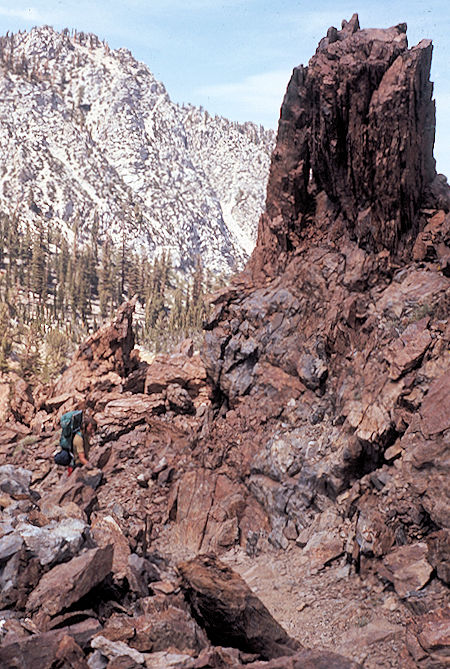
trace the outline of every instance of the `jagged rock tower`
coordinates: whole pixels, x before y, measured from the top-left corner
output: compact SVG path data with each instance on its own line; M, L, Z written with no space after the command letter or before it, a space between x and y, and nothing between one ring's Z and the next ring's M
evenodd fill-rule
M429 80L432 50L431 40L425 40L408 50L405 23L386 30L360 30L356 13L349 22L344 21L341 31L331 27L307 67L295 68L282 106L276 149L273 153L265 213L260 222L258 245L252 261L252 269L278 267L289 252L298 247L298 237L312 219L317 223L317 207L322 206L325 196L330 226L336 219L345 224L350 234L362 247L375 251L387 250L396 253L404 241L403 237L417 234L420 226L419 208L424 204L436 177L433 149L435 128L435 106L432 97L433 86Z
M362 550L380 556L398 540L410 541L446 524L441 494L442 459L450 425L440 407L450 416L447 318L450 301L449 190L444 176L436 174L433 153L435 110L429 78L432 45L427 39L408 50L405 23L385 30L360 30L356 14L339 31L331 27L307 66L295 68L282 106L276 147L272 159L265 211L260 220L257 245L244 274L215 299L203 355L221 414L213 425L214 460L232 463L270 517L273 543L284 546L346 491L352 499L351 516L358 510L376 544ZM366 477L376 472L392 482L376 515L378 492L363 495ZM399 479L410 491L403 497L399 494ZM401 465L389 466L401 455ZM433 452L432 462L423 454Z

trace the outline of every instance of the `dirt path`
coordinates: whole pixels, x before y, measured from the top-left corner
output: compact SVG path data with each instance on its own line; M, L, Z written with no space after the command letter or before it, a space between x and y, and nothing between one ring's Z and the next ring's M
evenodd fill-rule
M310 574L300 562L301 549L294 547L287 551L268 550L252 559L239 547L230 551L221 558L242 576L252 590L257 594L273 615L291 635L309 647L320 647L333 650L362 663L366 669L376 669L392 667L411 668L415 666L408 655L405 645L406 626L409 619L409 612L394 592L387 590L370 574L362 578L357 574L349 573L349 565L336 563L315 574Z

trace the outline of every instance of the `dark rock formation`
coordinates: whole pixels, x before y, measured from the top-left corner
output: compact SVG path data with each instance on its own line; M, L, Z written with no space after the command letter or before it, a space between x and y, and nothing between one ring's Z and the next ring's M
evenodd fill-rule
M356 16L339 31L331 29L307 67L295 70L284 100L269 182L266 211L261 220L258 242L248 268L249 272L213 298L213 308L207 330L203 357L218 401L226 418L214 422L212 440L219 445L239 433L239 447L227 455L246 478L251 491L269 512L274 528L287 514L300 532L313 516L357 480L384 463L384 453L401 437L402 479L419 481L425 462L419 454L419 443L433 439L434 464L439 459L446 437L448 359L445 354L449 334L447 323L450 284L447 274L450 214L433 208L443 202L433 197L436 178L432 156L434 107L428 77L432 45L425 41L408 51L404 25L386 30L360 30ZM442 475L441 466L431 466L430 487L409 500L420 516L424 507L437 527L443 527L448 502L436 495ZM273 538L280 546L287 542L278 531ZM418 423L417 411L425 413ZM416 266L413 255L423 262Z
M291 655L300 648L300 644L289 637L280 625L276 622L263 604L251 591L242 579L228 567L211 555L200 556L188 562L182 563L178 567L183 577L183 588L196 618L205 629L210 639L214 645L235 647L247 653L253 653L262 659L267 660L278 657Z
M284 100L268 186L266 211L261 218L257 245L245 273L214 297L202 355L214 390L217 413L205 442L212 467L224 462L236 471L271 519L270 542L285 549L293 540L304 549L305 563L318 570L344 553L357 569L365 569L373 558L383 561L379 573L405 598L417 596L433 576L433 565L443 582L448 577L444 555L450 512L448 491L449 394L450 219L449 190L444 177L436 175L432 153L434 137L434 106L429 78L431 45L427 40L408 50L404 24L387 30L360 30L356 16L340 30L330 29L307 67L295 69Z
M78 601L104 579L111 571L112 566L113 548L111 544L103 548L95 548L79 555L68 562L56 566L44 575L30 595L27 602L26 609L28 614L36 614L42 620L47 616L51 617L68 608L74 603Z
M127 376L135 369L137 362L132 353L135 341L132 326L132 320L136 300L131 300L120 307L114 320L97 331L83 344L79 347L70 366L64 374L59 378L51 392L52 398L60 398L60 413L69 410L69 401L73 404L82 400L86 393L95 391L91 384L95 381L95 387L101 392L121 384L122 378Z
M429 74L432 48L429 39L408 50L405 23L386 30L360 30L358 18L355 14L349 22L343 22L342 30L331 29L306 68L301 66L294 70L282 107L276 147L272 159L265 213L261 218L257 248L249 264L255 274L262 270L271 274L286 263L286 259L299 244L299 238L315 214L315 227L332 228L335 223L345 226L361 247L377 252L387 249L391 253L397 253L405 235L417 234L420 223L419 208L428 202L436 175L433 155L435 111ZM319 221L316 214L327 203L327 220Z

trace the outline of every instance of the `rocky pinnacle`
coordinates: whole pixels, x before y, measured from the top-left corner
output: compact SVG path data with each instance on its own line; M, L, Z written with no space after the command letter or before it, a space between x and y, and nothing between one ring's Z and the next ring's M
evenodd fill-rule
M405 235L417 234L419 224L418 213L436 176L433 148L435 129L435 106L432 97L433 87L429 79L432 50L431 40L424 40L409 50L405 23L386 29L360 29L356 13L349 22L343 21L341 30L330 28L306 67L300 66L294 69L282 106L276 147L272 159L265 212L260 221L258 243L252 262L253 269L276 265L296 247L299 234L310 225L317 212L319 194L327 198L327 208L333 210L333 218L345 226L361 247L376 252L386 249L394 254L398 251Z

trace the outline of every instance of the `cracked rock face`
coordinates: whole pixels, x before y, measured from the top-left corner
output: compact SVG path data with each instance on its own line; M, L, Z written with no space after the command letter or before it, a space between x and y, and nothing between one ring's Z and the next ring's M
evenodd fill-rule
M271 519L270 542L283 547L304 534L311 522L338 504L343 518L351 523L355 546L354 554L378 558L406 543L416 543L432 531L440 531L448 525L450 502L442 491L449 467L444 455L449 436L447 403L450 283L447 259L450 239L449 189L444 180L436 176L432 152L434 139L434 105L429 74L432 46L428 40L408 49L405 24L384 30L361 30L356 15L339 30L330 29L307 66L295 69L284 100L269 180L266 209L260 221L258 243L245 272L214 298L202 355L221 411L209 436L216 461L231 463Z
M425 40L408 50L405 23L388 29L360 30L357 14L348 22L343 22L343 30L330 29L307 66L295 68L283 102L276 146L272 159L265 213L261 218L257 248L250 265L257 271L276 269L289 253L298 246L298 235L307 225L311 215L326 200L328 204L328 227L338 218L363 248L396 252L404 236L418 231L418 212L428 189L436 177L433 153L435 122L435 109L429 77L432 49L431 40Z
M264 666L258 658L278 657L278 640L295 654L267 661L267 667L354 666L334 656L291 646L237 577L205 556L190 560L197 553L225 553L238 542L250 558L270 559L267 542L295 557L308 579L319 571L326 581L339 559L349 583L377 579L376 590L389 582L412 614L407 650L422 667L448 656L448 608L443 607L448 578L450 395L450 269L450 220L447 184L434 173L428 124L433 113L428 71L431 48L426 42L408 51L404 25L387 30L359 30L356 16L339 31L331 28L307 68L295 70L283 107L266 204L257 247L246 272L214 296L201 359L188 342L174 354L159 356L148 364L135 357L131 328L132 304L123 305L114 322L91 337L55 386L32 396L37 403L28 419L27 402L16 402L10 422L0 428L0 453L12 464L30 467L33 475L7 469L0 497L3 510L0 568L4 606L29 610L42 643L60 644L59 628L87 627L69 634L86 651L82 638L92 633L91 615L100 618L103 628L97 656L128 652L125 645L146 656L147 666ZM43 573L37 557L27 561L25 538L14 530L20 519L36 526L32 536L54 531L52 521L72 515L75 506L86 524L92 519L92 537L98 545ZM89 458L101 471L78 471L67 478L50 465L59 415L84 399L98 423ZM373 644L399 632L384 620L343 637L342 649L359 661L358 643ZM7 621L3 625L8 644L0 660L22 652L26 658L36 656L33 638L10 642L19 621ZM89 574L76 591L58 588L59 578L76 567ZM154 546L177 554L184 564L176 574ZM122 608L96 606L98 593L107 600L116 592ZM198 625L213 633L215 646L206 646ZM41 512L34 509L31 494L42 494ZM264 629L269 632L266 648L260 646ZM40 513L58 507L45 522ZM78 653L73 645L60 652Z

